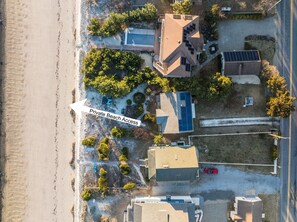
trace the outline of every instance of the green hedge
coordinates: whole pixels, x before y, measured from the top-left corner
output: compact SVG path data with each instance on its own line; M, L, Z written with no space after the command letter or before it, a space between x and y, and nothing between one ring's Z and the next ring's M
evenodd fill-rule
M147 3L143 8L139 8L134 10L132 10L128 13L111 13L109 17L101 24L97 18L91 18L90 23L87 28L89 32L90 35L97 35L105 37L114 35L124 30L132 24L130 23L141 22L153 22L157 20L158 18L157 10L153 4Z

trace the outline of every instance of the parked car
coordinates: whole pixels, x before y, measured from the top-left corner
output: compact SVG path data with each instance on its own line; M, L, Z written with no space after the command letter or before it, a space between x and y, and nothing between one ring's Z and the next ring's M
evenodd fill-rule
M204 168L204 173L209 174L218 174L218 169L216 168Z

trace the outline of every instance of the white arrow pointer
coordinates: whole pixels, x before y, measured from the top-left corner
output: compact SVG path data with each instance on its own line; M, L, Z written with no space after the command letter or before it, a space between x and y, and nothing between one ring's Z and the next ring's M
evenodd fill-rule
M135 126L140 126L142 121L134 119L108 112L92 108L85 106L84 105L87 99L84 99L84 100L71 104L70 106L81 119L82 112L84 112L88 114L91 114L100 117L102 117L114 120L125 123Z

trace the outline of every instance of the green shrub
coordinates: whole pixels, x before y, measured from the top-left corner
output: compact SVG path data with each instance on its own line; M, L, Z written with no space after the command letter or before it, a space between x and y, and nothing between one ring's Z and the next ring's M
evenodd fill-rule
M182 1L176 1L176 2L172 4L173 12L175 14L190 14L190 9L191 11L192 4L190 0L184 0Z
M96 137L94 136L89 136L85 138L82 140L82 145L87 146L94 146L95 145Z
M147 121L151 122L152 123L156 123L156 115L152 114L148 114L150 113L144 115L144 120Z
M90 190L85 188L82 192L81 195L82 199L86 201L90 200L91 198L91 191Z
M153 140L155 144L159 144L163 143L164 138L160 133L159 135L155 135L154 138L154 140Z
M136 188L136 184L132 182L129 182L125 184L123 188L125 189L123 190L131 190L135 188Z
M87 27L87 29L90 35L99 35L99 32L98 32L100 29L101 28L100 21L98 18L94 17L90 19L90 23Z
M120 139L121 138L124 136L124 132L121 128L115 127L111 129L111 132L112 136L113 136Z
M119 157L119 161L122 161L120 162L124 161L128 161L127 157L125 155L121 154Z
M107 137L103 137L100 142L101 143L103 143L108 144L109 142L109 138Z
M139 92L138 92L133 95L133 99L134 103L139 104L141 104L145 102L145 95L143 93Z
M126 155L126 157L128 160L129 150L127 147L123 147L121 151L121 152L125 157Z
M145 90L145 94L149 96L150 94L151 96L152 91L153 90L149 87L148 86Z
M124 96L131 92L132 89L143 83L147 83L150 85L155 85L161 88L163 92L170 91L169 82L168 78L161 77L147 66L140 70L142 64L144 60L134 53L104 48L102 49L91 49L83 60L83 67L81 71L84 75L84 82L86 87L91 87L98 91L99 93L116 98Z
M272 149L272 159L275 160L278 156L278 151L277 146L274 145Z
M109 139L106 137L104 137L100 142L100 143L97 149L99 154L99 159L101 160L105 160L105 161L109 160L109 156L110 152L109 145L108 146Z
M131 168L130 167L126 162L122 162L120 165L120 171L123 175L127 175L131 172Z
M104 170L105 169L101 167L99 172L100 174L100 178L98 180L98 188L100 192L104 195L106 192L108 188L107 176L107 172L108 171Z
M135 107L135 118L137 118L143 114L144 110L143 105L141 104L137 104Z
M126 102L127 105L131 105L132 104L132 100L130 99L129 98Z
M98 21L94 19L95 18L91 19L90 25L86 28L88 29L90 34L92 35L107 36L111 36L123 31L133 22L151 22L156 21L158 17L157 10L153 4L148 3L142 8L129 11L129 14L125 13L111 13L109 17L104 21L102 25L100 25L99 21Z

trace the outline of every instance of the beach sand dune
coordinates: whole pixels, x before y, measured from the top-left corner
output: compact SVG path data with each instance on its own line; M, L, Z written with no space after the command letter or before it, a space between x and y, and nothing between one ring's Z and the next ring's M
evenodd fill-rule
M71 180L75 175L69 165L72 143L74 139L74 126L69 111L69 105L72 101L71 92L75 84L75 67L74 63L75 51L75 1L69 0L58 0L54 1L42 0L6 0L5 45L4 112L5 136L5 181L2 220L11 222L18 221L38 222L57 221L72 221L71 209L74 202L74 194L71 188Z

